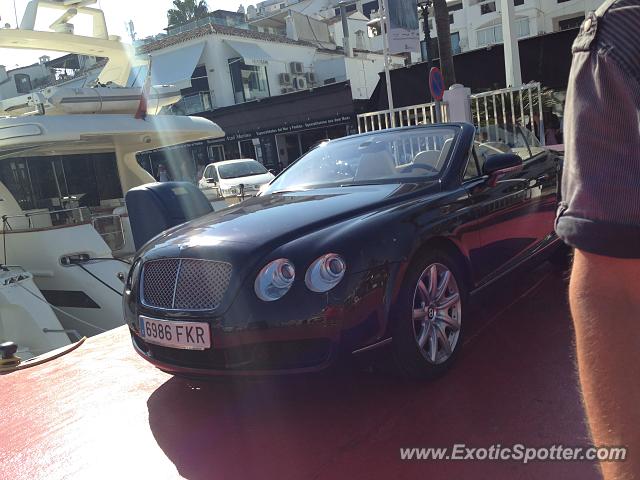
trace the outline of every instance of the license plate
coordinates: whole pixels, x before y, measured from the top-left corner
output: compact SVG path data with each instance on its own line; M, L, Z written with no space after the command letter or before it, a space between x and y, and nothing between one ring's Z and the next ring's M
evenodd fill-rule
M146 342L168 347L191 350L203 350L211 347L211 340L209 324L204 322L185 322L161 320L140 316L139 319L139 327L140 335Z

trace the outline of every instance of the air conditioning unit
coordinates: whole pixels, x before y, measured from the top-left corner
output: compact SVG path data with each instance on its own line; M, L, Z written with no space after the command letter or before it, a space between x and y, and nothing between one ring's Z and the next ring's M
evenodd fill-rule
M284 87L280 89L282 94L290 93L294 91L295 91L295 89L291 87Z
M291 74L289 73L280 73L279 76L279 81L280 85L290 85L291 83Z
M315 84L316 82L316 76L314 72L306 72L305 75L306 80L308 84Z
M302 74L303 72L303 66L301 62L290 62L290 67L291 73L296 74Z
M294 80L294 85L296 89L301 90L307 89L308 87L305 77L295 77Z

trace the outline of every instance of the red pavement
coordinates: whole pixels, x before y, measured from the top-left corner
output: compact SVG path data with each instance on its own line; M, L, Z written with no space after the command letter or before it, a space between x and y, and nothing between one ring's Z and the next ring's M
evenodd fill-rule
M482 293L483 305L474 315L462 354L453 369L440 379L422 384L403 381L382 372L351 368L329 373L294 377L219 380L208 384L173 378L153 368L134 353L125 327L90 339L77 350L51 363L0 377L0 421L4 429L0 439L0 479L131 479L135 478L244 479L424 479L428 478L519 479L555 478L588 480L601 478L594 464L585 462L536 462L525 465L516 462L476 461L400 461L400 447L446 447L459 442L476 447L522 443L529 446L580 445L589 444L578 389L573 355L573 332L565 300L566 283L562 276L546 268L514 277L509 286Z

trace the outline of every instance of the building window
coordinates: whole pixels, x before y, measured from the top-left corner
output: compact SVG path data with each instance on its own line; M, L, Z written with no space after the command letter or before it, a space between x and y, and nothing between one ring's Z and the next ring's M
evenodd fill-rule
M14 79L16 86L16 90L18 94L29 94L32 90L31 81L29 75L25 74L15 74Z
M241 103L252 100L269 97L270 95L266 67L250 65L246 65L241 57L229 59L230 74L234 91L235 103Z
M238 142L225 142L224 149L224 157L227 159L237 159L241 158L240 153Z
M449 24L454 24L454 14L449 14Z
M497 11L496 10L496 6L495 2L488 2L480 5L481 9L481 13L482 15Z
M461 53L460 40L460 36L459 32L455 32L451 34L451 43L452 53L455 54Z
M580 15L569 19L561 20L558 23L559 30L566 30L579 28L586 17L584 15Z
M494 26L477 30L477 43L479 47L501 43L503 40L503 34L501 25ZM514 25L515 33L517 38L522 38L530 35L530 30L528 17L515 20Z
M358 6L354 3L355 4L346 5L345 8L346 12L349 13L356 11L357 7ZM334 12L335 16L341 15L340 14L340 8L334 8Z
M524 0L514 0L514 6L517 6L524 5Z
M362 11L364 15L370 18L372 12L380 10L379 9L378 0L374 0L366 3L363 3L362 7Z
M365 50L366 49L365 38L365 32L361 30L358 30L355 32L356 36L356 48L361 50Z
M524 19L519 19L514 22L515 28L516 37L521 38L526 37L530 35L530 29L529 22L528 18L522 18Z
M562 3L570 1L571 0L557 0L557 3Z
M477 31L477 42L479 47L495 44L502 42L502 27L500 25L482 29Z
M455 3L457 4L453 4L447 5L447 10L450 12L461 10L463 9L463 7L462 3Z
M225 160L224 151L224 145L209 145L208 148L208 162L212 163Z
M253 144L252 140L244 140L239 142L240 156L241 158L256 159L256 150Z

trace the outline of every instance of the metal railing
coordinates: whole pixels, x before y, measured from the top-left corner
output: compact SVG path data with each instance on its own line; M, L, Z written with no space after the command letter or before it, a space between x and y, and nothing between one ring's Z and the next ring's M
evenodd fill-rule
M113 252L120 250L125 246L125 238L121 215L113 214L107 215L96 215L92 217L92 224L94 228Z
M91 211L86 207L79 207L75 208L65 209L51 211L29 212L18 214L2 216L2 230L7 232L16 231L35 230L45 228L71 226L87 223L91 220Z
M434 102L423 104L378 111L361 114L357 116L358 128L359 133L386 129L395 127L412 126L435 123L436 115L436 104ZM444 122L448 121L448 113L446 103L442 102L440 106L442 114L442 118Z
M90 223L111 249L113 251L122 249L125 243L124 231L121 216L114 214L93 214L88 207L73 208L53 211L31 212L13 215L5 215L1 217L3 233L35 231L45 229L70 227Z
M486 132L488 142L492 140L497 127L507 125L526 127L533 131L535 124L538 123L538 131L534 132L544 146L544 132L542 94L541 84L537 82L514 88L508 88L470 95L473 122L480 132Z
M215 106L215 99L213 91L202 91L194 94L185 96L178 102L171 107L171 111L176 114L183 115L192 115L213 110Z
M517 126L526 127L532 130L537 123L536 135L544 145L544 133L542 93L541 83L536 82L520 86L522 87L507 88L470 95L472 121L481 134L486 134L488 140L492 140L498 127L509 126ZM435 123L435 103L427 103L389 110L383 110L361 114L357 116L358 127L359 133L386 129L396 127ZM443 123L448 121L448 109L446 103L441 102ZM392 116L396 123L392 125Z
M231 26L235 28L239 28L246 29L248 28L246 23L239 23L230 25L223 19L212 17L207 17L192 21L186 24L178 26L167 28L167 35L171 36L190 31L194 30L203 26L210 25Z

